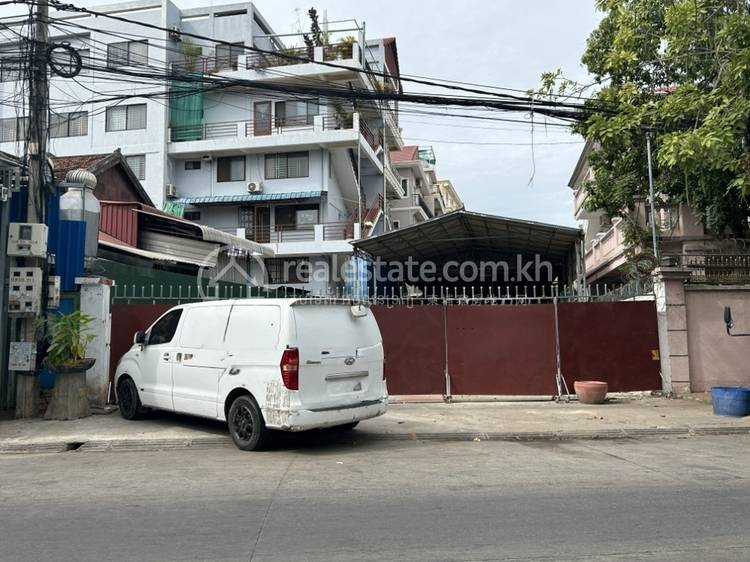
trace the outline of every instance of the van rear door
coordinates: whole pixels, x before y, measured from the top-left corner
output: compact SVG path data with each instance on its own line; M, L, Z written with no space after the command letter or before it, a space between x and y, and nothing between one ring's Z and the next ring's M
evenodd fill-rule
M360 308L356 314L350 304L318 304L314 302L299 301L291 306L299 355L299 398L303 409L333 409L381 398L385 393L383 378L383 351L382 340L376 320L368 308Z

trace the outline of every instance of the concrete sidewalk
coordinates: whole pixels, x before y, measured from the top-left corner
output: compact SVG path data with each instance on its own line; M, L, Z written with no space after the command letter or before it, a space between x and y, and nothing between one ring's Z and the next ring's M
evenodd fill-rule
M359 441L372 440L510 440L601 439L653 436L716 434L750 434L750 418L727 418L714 416L706 399L685 399L675 400L653 397L626 397L609 400L605 405L592 406L573 401L568 403L540 402L392 403L386 416L363 422L353 432L341 435L342 439ZM79 448L106 450L113 449L124 450L192 447L217 445L231 443L224 423L156 411L142 421L128 422L115 412L74 421L18 420L0 421L0 452L25 452L62 451Z

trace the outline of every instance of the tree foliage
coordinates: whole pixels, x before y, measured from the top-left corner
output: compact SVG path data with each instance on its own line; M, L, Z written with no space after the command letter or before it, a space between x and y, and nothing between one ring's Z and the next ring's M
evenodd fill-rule
M595 180L589 184L588 207L604 209L611 216L625 216L648 192L645 134L652 134L655 163L655 188L658 198L671 204L687 203L713 234L743 236L748 230L750 179L750 15L747 0L597 0L597 6L605 15L589 38L582 61L594 78L599 89L587 103L592 110L587 118L576 125L576 130L594 143L596 148L590 158ZM552 93L555 87L569 92L574 86L556 73L543 75L543 92ZM614 108L612 112L595 111L602 107Z

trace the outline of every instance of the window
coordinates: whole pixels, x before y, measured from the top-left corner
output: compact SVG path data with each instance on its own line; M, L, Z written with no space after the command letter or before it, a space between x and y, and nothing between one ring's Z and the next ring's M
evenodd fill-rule
M309 282L311 274L311 265L308 258L293 258L289 259L279 258L265 258L264 263L267 273L269 284L295 283L297 284Z
M271 349L277 347L280 328L280 306L244 305L236 305L232 307L225 338L225 347L229 349L260 350ZM252 337L247 336L252 333Z
M199 221L201 217L201 213L198 211L185 211L183 215L183 218L187 220L194 221Z
M238 56L245 53L245 48L244 43L241 42L230 45L217 45L215 52L216 56L216 66L220 68L230 68L233 70L237 70L238 66Z
M245 156L244 156L221 157L217 159L217 182L245 181Z
M182 313L182 309L178 309L168 313L160 319L151 327L148 339L148 345L154 345L167 343L171 342L175 334Z
M290 152L292 153L270 154L265 155L265 179L278 179L308 177L309 173L309 152Z
M145 155L132 155L125 157L126 162L133 172L136 177L140 180L145 180L145 167L146 163Z
M106 131L114 131L146 129L146 104L134 104L131 105L107 107L106 112Z
M220 348L224 337L231 306L205 306L192 308L187 310L183 329L180 336L180 345L189 348Z
M238 226L245 228L252 228L254 224L254 215L255 209L251 206L240 206L238 210Z
M26 131L28 127L28 118L24 117L20 118L12 118L0 119L0 142L6 142L23 141L26 137Z
M275 127L308 125L312 125L314 121L314 116L318 115L319 111L319 105L317 101L284 101L275 103Z
M13 82L21 79L22 74L20 64L20 58L16 59L8 57L6 58L0 59L0 82Z
M201 161L199 160L188 160L186 161L185 162L185 170L200 170L201 168Z
M310 226L315 225L318 221L318 209L305 209L301 210L296 210L296 226Z
M408 190L409 184L408 179L406 178L402 178L401 181L401 186L405 194L408 194L409 192L409 188Z
M49 133L50 138L55 138L79 136L84 136L88 134L88 116L87 112L73 112L75 113L50 114Z
M113 43L108 44L107 49L107 67L114 68L124 66L144 66L148 64L148 43L145 39L140 41L132 41Z

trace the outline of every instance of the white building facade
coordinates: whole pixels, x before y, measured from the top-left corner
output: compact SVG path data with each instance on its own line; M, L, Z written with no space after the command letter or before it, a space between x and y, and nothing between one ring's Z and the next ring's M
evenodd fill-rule
M374 91L401 91L395 38L366 39L363 26L338 22L335 30L326 28L325 39L311 49L298 37L277 36L252 2L181 10L168 0L136 0L92 8L134 22L129 24L107 18L65 13L52 13L60 22L50 27L51 42L66 41L82 55L83 71L73 79L52 75L50 82L51 113L49 152L57 156L107 154L119 147L156 206L192 220L272 247L276 257L267 260L265 285L284 285L324 292L336 291L352 283L351 275L332 272L328 280L311 281L308 270L322 267L339 268L352 258L351 240L384 232L394 227L388 214L410 201L402 176L391 161L390 152L403 149L396 102L344 102L324 97L283 93L278 86L301 84ZM5 105L0 108L0 150L21 155L24 149L25 115ZM10 46L6 57L0 48L0 93L5 99L18 92L18 69L13 68ZM202 85L194 77L208 75L220 78L257 81L274 89ZM143 80L143 72L171 76L171 82ZM290 266L305 265L308 275L289 274ZM180 31L222 42L185 37ZM12 46L13 32L5 32L7 43ZM429 205L435 212L441 205L430 199ZM426 190L433 190L434 170ZM164 30L145 27L137 23L150 24Z

